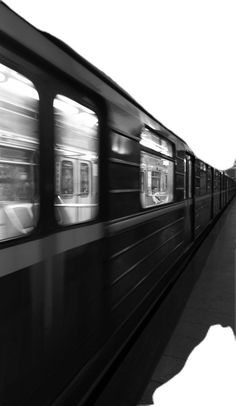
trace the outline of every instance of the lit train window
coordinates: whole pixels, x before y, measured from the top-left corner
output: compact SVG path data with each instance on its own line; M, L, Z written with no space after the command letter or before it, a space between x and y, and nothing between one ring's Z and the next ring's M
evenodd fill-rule
M71 99L58 94L54 100L55 142L55 166L56 170L55 183L55 211L58 224L63 225L69 225L91 220L96 217L98 209L98 118L94 111Z
M173 201L173 162L167 159L160 157L155 156L142 151L141 154L141 202L143 207L149 207L164 204Z
M140 145L143 147L153 151L152 153L141 151L141 170L140 177L141 185L140 189L141 203L143 208L164 204L173 201L173 180L174 164L171 159L173 156L173 146L169 141L151 132L148 128L144 128L141 133Z
M26 234L32 231L37 224L39 208L39 196L38 155L39 150L38 129L38 110L39 96L32 82L17 72L0 63L0 240L18 237Z

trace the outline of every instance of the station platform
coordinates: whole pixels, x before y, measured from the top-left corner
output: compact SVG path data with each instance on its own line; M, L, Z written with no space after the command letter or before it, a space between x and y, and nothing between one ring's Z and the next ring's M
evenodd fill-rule
M155 390L180 372L193 349L204 340L211 325L217 324L227 327L231 327L236 335L235 294L236 247L236 199L235 197L222 214L185 268L166 301L152 318L128 355L109 383L106 389L97 400L95 406L111 405L116 406L148 406L153 404L152 397ZM163 345L163 337L162 332L166 332L167 324L171 333Z
M224 327L228 326L232 328L236 335L235 294L236 249L236 199L234 199L218 221L192 260L188 265L186 272L191 271L191 268L198 267L200 262L206 257L206 261L202 268L200 277L191 293L178 323L167 345L161 358L157 364L149 382L144 391L138 405L151 405L153 392L161 385L180 372L193 349L204 339L211 325L219 324Z

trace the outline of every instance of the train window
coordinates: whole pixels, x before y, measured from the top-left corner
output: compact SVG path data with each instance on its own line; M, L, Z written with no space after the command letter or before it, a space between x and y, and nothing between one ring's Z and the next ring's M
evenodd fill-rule
M38 127L38 110L39 96L32 82L17 72L0 63L0 171L0 240L18 237L26 234L32 231L37 224L39 207L39 195L38 156L39 150Z
M55 188L56 192L55 201L55 205L56 217L58 224L63 225L75 224L96 218L98 207L98 118L94 111L71 99L62 95L57 95L54 101L55 133L55 156L56 165Z
M145 152L141 151L141 203L144 208L159 205L173 201L173 164L170 160L155 156Z
M141 136L140 145L153 151L152 153L141 151L141 171L140 176L141 186L140 190L141 196L141 203L144 208L164 204L173 201L173 180L174 164L171 159L173 155L173 148L171 143L156 134L152 133L149 129L145 128L142 131Z

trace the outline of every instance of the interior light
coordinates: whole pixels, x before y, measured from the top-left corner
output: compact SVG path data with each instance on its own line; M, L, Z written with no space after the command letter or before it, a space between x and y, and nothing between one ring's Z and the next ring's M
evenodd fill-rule
M81 109L85 112L90 114L95 115L94 111L93 111L90 109L82 105L79 105Z
M61 95L57 95L57 96L54 100L54 104L53 102L54 107L66 114L72 115L76 116L76 120L78 120L81 125L85 125L86 126L91 127L95 126L98 122L98 119L96 115L93 111L86 107L76 102L71 99Z
M54 101L53 106L61 111L66 114L75 115L73 114L78 114L78 108L73 105L69 102L67 102L71 100L67 98L63 98L63 96L61 96L60 99L58 97L54 99ZM63 100L66 99L68 100Z
M87 153L83 153L85 154L81 154L81 158L87 160L96 160L98 159L98 155L97 154Z
M140 141L140 144L155 151L160 152L166 155L170 155L170 153L167 146L160 145L157 141L159 140L158 137L156 141L149 137L145 133L145 137L142 133L142 137Z
M163 166L169 166L169 161L167 160L163 160Z
M80 123L86 126L91 127L95 126L98 122L98 119L96 115L94 114L89 114L85 112L83 112L79 114L78 117Z
M2 84L1 86L7 91L5 92L10 92L14 94L16 94L23 97L29 97L36 100L39 100L39 96L38 93L34 87L30 86L27 84L23 83L18 80L11 78L8 79L8 80L3 83Z
M155 150L159 152L161 152L162 149L161 146L160 146L153 141L149 139L144 138L146 139L140 139L140 144L151 149Z

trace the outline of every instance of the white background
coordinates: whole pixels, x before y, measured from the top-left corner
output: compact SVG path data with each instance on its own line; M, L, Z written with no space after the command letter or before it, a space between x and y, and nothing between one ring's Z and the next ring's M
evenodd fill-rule
M103 0L42 0L38 1L26 0L4 0L10 7L35 26L60 38L109 76L134 97L140 104L160 121L186 141L198 157L219 169L231 168L236 157L236 122L235 118L236 100L236 46L235 0Z

